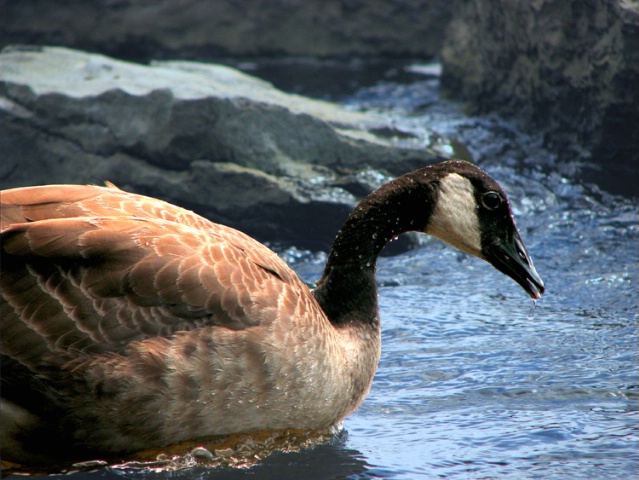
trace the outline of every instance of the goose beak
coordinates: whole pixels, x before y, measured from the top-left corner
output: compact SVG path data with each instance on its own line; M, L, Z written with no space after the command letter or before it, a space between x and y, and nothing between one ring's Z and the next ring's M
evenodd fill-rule
M545 290L543 281L538 274L528 253L517 231L515 231L510 240L503 242L490 245L484 252L485 259L503 273L507 275L517 282L530 296L534 300L540 299Z

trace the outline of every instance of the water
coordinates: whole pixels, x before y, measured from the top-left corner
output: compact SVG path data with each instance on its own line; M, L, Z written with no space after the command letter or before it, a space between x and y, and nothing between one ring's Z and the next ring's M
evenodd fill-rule
M381 105L410 112L407 125L424 123L463 141L480 164L502 183L513 202L520 229L548 291L531 315L527 299L511 281L472 259L432 242L419 251L380 261L380 278L398 286L380 289L384 331L382 360L373 390L363 407L346 423L351 446L362 452L370 464L381 466L394 478L632 478L638 477L639 384L637 336L639 255L637 201L605 193L596 185L583 183L584 170L578 161L561 163L542 147L543 139L524 134L499 118L471 118L453 113L459 108L447 102L429 103L430 94L421 95L413 84L395 88L388 83L356 93L351 102L362 100L367 107ZM387 91L401 92L400 102L387 103ZM417 113L410 106L420 102L428 107ZM633 185L636 193L637 179L619 179Z
M433 104L431 90L410 85L396 86L386 83L358 92L345 102L407 114L398 124L410 129L426 124L465 143L478 162L503 184L513 203L520 229L548 291L533 311L518 286L485 265L433 241L420 250L380 261L380 280L394 286L380 288L383 323L383 355L372 393L359 411L346 422L350 446L361 452L369 463L394 478L636 478L638 471L639 384L637 336L639 259L637 201L603 192L597 185L583 183L585 170L579 161L559 163L552 153L544 150L542 139L520 133L516 127L496 117L470 118L458 114L460 108L444 100ZM619 180L633 185L636 193L637 178Z
M451 478L633 479L639 472L639 380L637 330L638 322L639 244L637 199L617 196L585 182L580 161L559 163L543 146L542 138L524 134L497 117L471 118L463 115L458 105L436 99L436 80L428 79L403 84L384 82L345 94L339 99L354 108L380 108L397 118L397 126L415 131L425 124L466 143L480 165L501 182L513 202L519 228L548 291L531 312L532 303L520 287L483 262L457 252L435 240L427 240L420 249L380 260L378 268L383 335L383 356L369 397L358 411L345 421L345 430L328 443L295 453L276 453L249 469L197 468L161 473L104 469L82 477L114 479L123 477L199 479L272 478L284 479L373 478L412 479ZM324 256L297 254L294 268L310 283L319 277Z
M534 318L529 317L530 304L516 285L476 260L465 257L434 242L424 249L380 262L380 277L392 280L400 285L380 289L384 331L382 359L372 392L360 410L346 422L348 445L362 453L370 465L381 466L395 478L636 478L639 382L637 376L637 251L636 218L623 206L598 215L574 212L584 224L570 227L572 242L566 244L566 226L550 221L556 214L519 221L525 231L538 267L548 287L548 294L537 303Z

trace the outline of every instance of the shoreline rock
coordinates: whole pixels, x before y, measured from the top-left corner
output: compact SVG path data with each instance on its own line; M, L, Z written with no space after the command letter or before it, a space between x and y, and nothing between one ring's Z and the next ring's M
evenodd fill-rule
M443 72L441 89L449 95L466 101L470 110L476 113L496 112L518 120L530 130L542 131L547 146L557 152L560 160L585 159L594 170L592 176L610 175L609 181L614 182L622 175L636 175L639 150L639 3L620 0L590 0L578 2L567 2L563 0L540 0L533 2L502 2L497 0L457 1L442 54Z
M227 67L191 62L157 62L145 66L60 47L6 48L0 55L0 119L2 158L0 169L0 187L5 188L46 183L102 183L108 180L124 189L161 198L186 207L219 222L234 226L264 241L292 243L303 248L325 250L362 191L369 191L392 176L441 160L441 154L429 149L424 140L406 132L395 139L389 120L375 114L349 111L339 105L280 92L268 83Z

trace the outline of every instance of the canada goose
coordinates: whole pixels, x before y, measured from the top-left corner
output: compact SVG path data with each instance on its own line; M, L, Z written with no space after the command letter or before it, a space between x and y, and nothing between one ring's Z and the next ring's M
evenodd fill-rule
M376 259L387 241L406 231L423 231L488 262L520 284L534 300L545 290L516 228L507 197L497 182L473 164L460 161L448 161L404 174L373 192L354 209L338 233L317 288L312 292L276 254L245 234L159 200L121 191L114 187L58 185L10 189L2 192L1 259L2 446L4 459L26 463L48 462L52 455L70 451L101 453L130 452L207 436L264 429L300 428L327 431L354 411L368 394L380 355L380 325L375 278Z

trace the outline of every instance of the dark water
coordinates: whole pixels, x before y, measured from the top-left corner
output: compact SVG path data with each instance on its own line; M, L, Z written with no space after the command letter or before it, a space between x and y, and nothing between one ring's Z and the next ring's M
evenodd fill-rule
M370 478L416 479L449 478L632 479L639 473L639 385L638 346L639 224L637 199L617 196L587 182L581 160L558 162L553 153L544 149L542 139L522 132L497 117L474 118L463 115L458 105L438 99L436 78L418 77L399 83L386 78L341 95L339 100L355 108L375 108L394 116L397 126L417 133L426 126L458 138L467 145L478 163L500 181L512 200L520 230L548 292L535 306L516 284L479 260L470 258L434 240L425 239L422 248L380 260L378 267L384 350L372 391L362 407L345 421L345 430L330 442L295 453L276 453L249 469L199 468L161 473L104 469L82 477L115 479L120 477L200 479L269 478L287 479ZM310 283L320 277L323 255L301 255L293 267ZM297 252L292 249L287 258L295 260Z

